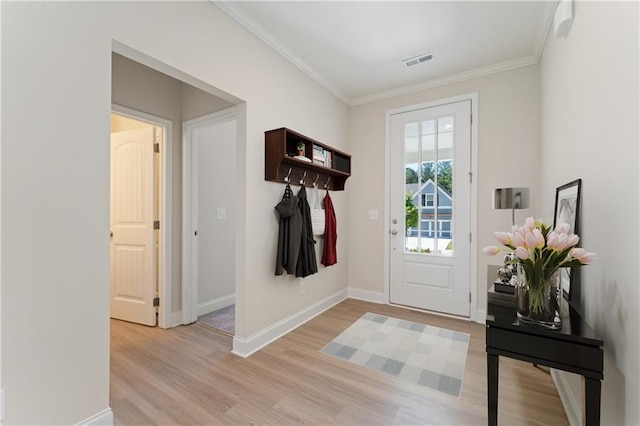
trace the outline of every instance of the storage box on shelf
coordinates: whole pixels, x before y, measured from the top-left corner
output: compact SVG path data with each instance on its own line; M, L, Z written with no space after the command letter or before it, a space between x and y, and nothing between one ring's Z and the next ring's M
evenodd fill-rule
M304 175L304 186L312 187L315 180L319 188L327 188L331 190L344 190L345 183L351 172L351 156L345 153L286 128L280 128L265 132L265 180L284 183L287 176L292 184L299 184ZM298 149L299 144L303 146L302 158L299 156Z

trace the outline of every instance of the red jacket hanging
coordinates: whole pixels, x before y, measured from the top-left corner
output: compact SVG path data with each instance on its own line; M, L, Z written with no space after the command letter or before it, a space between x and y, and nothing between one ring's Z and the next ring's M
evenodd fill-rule
M336 249L337 235L337 224L332 201L327 190L323 203L325 214L325 222L324 245L321 263L326 267L337 263L337 253Z

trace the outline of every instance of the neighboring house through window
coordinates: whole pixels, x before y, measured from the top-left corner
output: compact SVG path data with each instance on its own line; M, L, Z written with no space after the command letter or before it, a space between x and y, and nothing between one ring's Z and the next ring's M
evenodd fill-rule
M451 222L452 206L452 198L450 193L443 187L428 179L423 185L413 184L406 184L406 190L408 194L412 194L413 204L419 208L420 223L419 227L407 229L407 236L412 237L419 236L425 238L432 238L437 235L440 238L452 238L452 226Z

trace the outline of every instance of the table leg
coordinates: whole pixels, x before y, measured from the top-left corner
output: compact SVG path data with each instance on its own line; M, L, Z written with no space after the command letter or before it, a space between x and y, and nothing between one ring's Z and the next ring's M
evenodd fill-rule
M585 378L585 420L586 426L600 426L601 391L601 381L598 379Z
M487 354L487 367L488 371L487 376L487 381L488 389L487 387L488 403L488 426L497 426L498 410L498 378L499 360L498 355Z

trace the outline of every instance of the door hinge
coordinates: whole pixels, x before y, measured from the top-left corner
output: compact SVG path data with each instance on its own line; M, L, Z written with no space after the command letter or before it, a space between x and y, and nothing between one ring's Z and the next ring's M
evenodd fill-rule
M469 242L472 243L472 233L469 233Z
M155 230L159 230L160 228L160 221L154 221L153 224L153 229Z
M471 183L472 183L472 179L473 173L471 172L467 173L469 174L470 182Z
M473 302L472 301L472 295L469 291L469 303Z
M159 307L160 302L160 298L159 297L155 297L153 300L153 307Z
M154 152L155 153L159 153L160 151L160 144L158 143L154 143L154 148L153 146Z
M470 116L470 124L474 123L473 122L473 113L471 113Z

